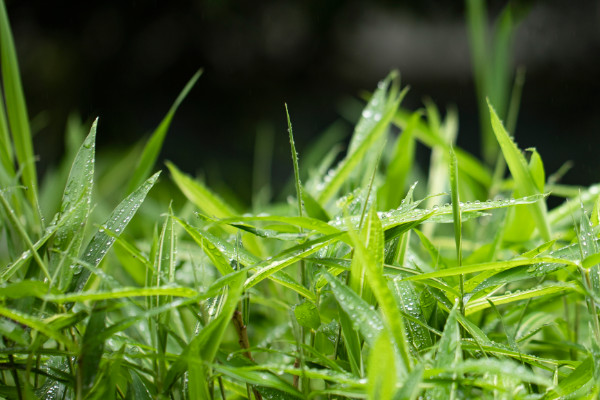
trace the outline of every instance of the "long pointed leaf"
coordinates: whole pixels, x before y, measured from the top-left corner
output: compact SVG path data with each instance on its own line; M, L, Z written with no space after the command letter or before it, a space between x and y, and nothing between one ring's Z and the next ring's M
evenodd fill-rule
M114 232L117 236L121 234L135 214L143 202L146 196L157 180L161 172L157 172L136 190L120 203L92 239L89 243L81 259L85 263L92 265L94 267L98 266L116 239L105 232L107 230ZM91 272L79 263L73 266L75 271L70 285L67 292L79 292L83 289L87 282Z

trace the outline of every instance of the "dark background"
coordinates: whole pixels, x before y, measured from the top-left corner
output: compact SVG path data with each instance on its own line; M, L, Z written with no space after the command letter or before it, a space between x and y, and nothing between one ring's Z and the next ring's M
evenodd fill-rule
M100 148L133 144L156 127L183 86L199 67L205 72L176 114L162 153L162 159L170 159L187 172L205 172L210 180L222 180L245 198L249 197L255 138L258 126L271 126L275 136L274 175L277 183L291 172L284 109L284 101L290 108L298 150L302 153L312 139L340 117L340 105L347 98L372 89L393 67L400 70L403 84L412 87L403 105L412 109L420 107L425 96L431 97L443 111L449 104L458 106L460 120L459 145L479 155L478 125L463 2L330 1L139 1L129 0L94 2L5 0L17 48L30 116L44 122L35 139L41 169L60 160L66 116L76 110L86 121L100 115L98 139ZM576 163L563 182L586 185L600 181L598 151L600 140L600 1L536 1L516 32L513 63L528 68L516 134L520 148L535 146L543 157L548 174L556 171L567 159ZM487 2L492 21L506 2Z

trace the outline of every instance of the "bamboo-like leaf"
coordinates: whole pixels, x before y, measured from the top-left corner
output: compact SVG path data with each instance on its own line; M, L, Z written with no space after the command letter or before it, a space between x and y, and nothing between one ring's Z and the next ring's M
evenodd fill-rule
M199 293L190 288L179 286L170 286L137 288L132 288L124 287L109 291L89 291L77 293L59 294L45 294L42 296L45 300L57 303L79 302L90 301L97 301L113 299L123 299L135 297L164 296L169 296L190 298L199 296Z
M329 283L333 293L340 306L348 316L352 324L354 329L359 331L369 345L373 346L377 338L384 328L383 322L377 312L368 304L363 300L353 291L328 272L323 272Z
M223 336L243 291L244 274L239 274L230 284L226 299L221 309L221 313L214 319L207 324L189 343L182 353L172 365L167 374L165 380L165 392L168 393L175 380L179 378L187 369L189 378L189 393L192 398L208 398L208 392L206 367L213 362L221 343Z
M519 149L509 136L492 106L488 101L491 119L492 127L514 180L519 193L524 196L529 196L539 194L538 188L527 163L523 155ZM547 211L545 202L541 201L530 206L530 210L533 216L541 236L546 241L551 240L551 231L547 216Z
M255 269L255 273L246 280L245 284L245 288L250 288L269 276L291 264L312 254L324 247L329 245L338 239L344 233L335 233L335 234L324 236L314 240L292 247L269 259L263 261L257 264L247 268Z
M424 313L426 307L421 303L421 299L410 282L404 282L397 278L392 280L391 285L392 292L401 310L415 319L418 323L412 320L405 319L405 324L407 333L410 339L417 350L429 349L433 344L429 330L426 328L427 322Z
M288 216L270 215L258 215L256 216L251 216L227 218L218 220L218 222L234 225L256 222L270 222L283 224L314 231L326 235L333 234L341 231L321 220L309 217ZM281 232L290 231L281 227L279 230L277 226L270 228Z
M384 99L380 93L385 93L389 84L389 77L374 94L371 101L367 106L363 112L361 121L357 124L349 150L346 156L331 172L326 175L326 179L319 191L317 199L320 204L325 204L335 195L341 186L348 178L354 170L361 162L369 150L385 133L400 103L401 99L406 91L397 98L392 98ZM382 98L375 103L375 99L381 98Z
M175 183L188 200L206 214L212 216L219 218L228 218L237 215L237 212L202 183L192 178L188 175L182 172L172 163L166 162L168 168Z
M86 329L81 346L81 351L79 354L78 363L77 378L78 391L87 394L93 386L104 351L104 340L97 340L96 338L105 328L105 323L106 311L105 306L101 303L96 303L92 310L92 312L87 324Z
M127 192L131 192L144 182L144 180L148 178L159 154L172 120L178 108L204 71L200 68L188 82L174 102L166 115L155 130L146 144L137 164L127 188Z
M349 229L349 234L355 245L354 249L356 257L367 267L367 277L373 293L381 309L387 327L390 331L399 353L402 362L400 370L404 372L410 372L411 368L411 361L409 357L408 345L403 320L398 310L398 306L383 274L383 246L377 246L381 252L371 253L363 244L357 234L353 231ZM380 220L374 208L372 208L367 220L367 225L375 243L383 243L383 228Z
M570 373L568 377L560 381L558 385L547 392L543 399L546 400L551 400L567 398L571 395L575 393L593 378L593 371L594 369L592 355L583 360L575 370Z
M548 257L538 257L540 258L526 259L517 259L469 265L457 268L416 275L405 278L403 280L422 280L426 279L460 275L461 274L465 274L474 273L491 270L496 270L500 271L506 269L526 265L533 265L545 263L553 263L577 267L577 263L572 261L558 258Z
M62 198L60 209L61 216L69 212L71 216L58 227L53 243L55 252L51 253L50 264L51 270L55 270L62 265L59 284L63 289L71 282L73 270L68 267L71 259L76 258L79 253L84 233L84 227L90 213L91 199L94 177L96 132L98 120L97 118L92 125L89 134L81 146L73 162Z
M561 292L575 290L575 286L572 283L552 282L534 288L512 292L508 292L502 295L482 298L469 302L466 307L466 313L467 315L490 307L488 300L490 300L496 305L506 304L521 300L544 296Z
M254 255L244 248L234 246L226 241L207 231L195 228L191 226L184 221L175 217L176 221L181 224L188 233L199 245L208 247L209 253L212 249L209 247L212 246L220 252L229 260L235 260L247 268L233 272L222 263L219 264L222 273L228 274L219 279L208 289L211 294L219 290L226 285L239 274L243 272L245 273L253 269L263 261L258 257ZM298 283L290 276L283 271L278 271L266 277L269 279L291 289L300 294L304 297L314 302L316 295Z
M367 391L368 391L368 400L393 399L396 388L396 382L397 378L396 374L394 345L389 336L386 330L383 330L375 342L375 344L370 353L369 359Z
M390 162L387 167L384 183L379 188L377 197L381 203L381 208L385 210L392 209L398 207L402 199L403 194L402 190L405 186L407 179L412 168L415 155L416 144L413 133L417 122L421 116L420 112L415 112L410 118L406 126L398 138L394 147L394 153Z
M81 259L85 263L92 265L94 267L98 266L114 242L115 238L109 235L104 231L108 230L115 233L116 235L120 235L143 202L146 196L157 180L160 172L157 172L136 190L120 203L91 240L88 245ZM72 281L67 291L70 292L80 292L85 286L91 273L88 269L83 267L81 263L78 263L72 267L75 269Z
M64 345L68 348L76 350L77 346L73 341L48 325L47 321L41 320L33 316L29 315L0 306L0 315L18 323L25 325L58 342Z
M456 381L457 375L454 369L459 364L462 359L462 354L459 325L457 321L457 316L459 312L457 303L448 316L442 336L439 342L435 358L435 364L436 368L447 368L452 381L450 385L439 385L429 391L429 395L433 398L456 398L457 388Z
M291 399L297 399L306 398L297 389L284 380L271 373L263 371L258 371L247 368L241 367L236 368L219 364L215 364L213 367L216 371L226 376L252 385L263 386L280 390L285 394L287 393L289 397L285 397L281 394L277 394L277 397L272 398Z

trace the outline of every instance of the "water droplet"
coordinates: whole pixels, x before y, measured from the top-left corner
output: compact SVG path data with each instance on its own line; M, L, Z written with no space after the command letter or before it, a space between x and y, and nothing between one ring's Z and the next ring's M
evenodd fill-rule
M362 113L362 117L367 118L373 117L372 116L373 114L371 110L365 109Z

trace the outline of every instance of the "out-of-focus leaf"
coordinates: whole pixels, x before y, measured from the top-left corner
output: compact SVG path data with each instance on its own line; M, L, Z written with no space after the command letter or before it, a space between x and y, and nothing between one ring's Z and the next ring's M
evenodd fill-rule
M194 75L188 82L176 99L169 111L152 134L145 146L137 165L132 175L127 188L127 192L132 192L147 179L158 157L171 122L179 106L193 87L201 75L204 70L200 69Z

